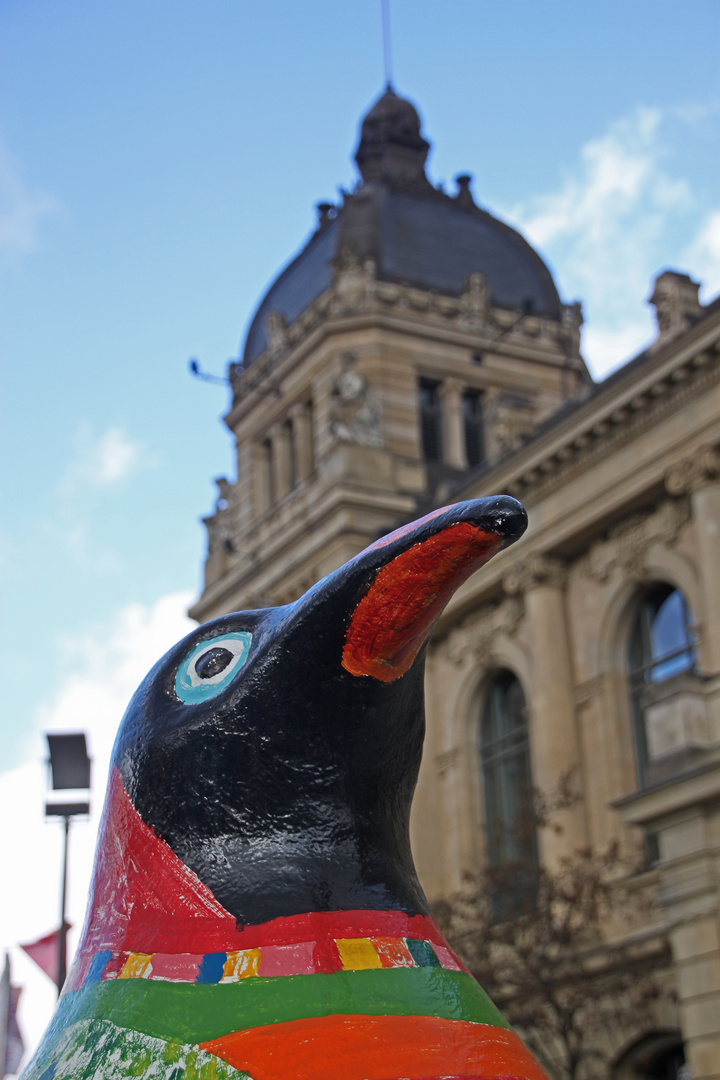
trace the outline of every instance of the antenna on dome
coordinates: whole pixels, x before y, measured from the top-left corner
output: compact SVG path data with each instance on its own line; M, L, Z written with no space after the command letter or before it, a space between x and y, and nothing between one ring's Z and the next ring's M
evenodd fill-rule
M389 11L389 0L381 0L382 31L383 41L384 70L385 76L386 89L392 89L392 60Z

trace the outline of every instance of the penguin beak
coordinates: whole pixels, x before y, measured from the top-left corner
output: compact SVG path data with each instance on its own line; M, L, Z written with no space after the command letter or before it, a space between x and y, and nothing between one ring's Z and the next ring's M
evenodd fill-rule
M342 663L346 670L355 676L368 676L389 684L407 672L430 634L437 619L455 591L497 552L523 534L528 519L520 503L506 496L491 499L480 499L443 508L379 540L358 557L358 561L387 553L351 616L344 645Z

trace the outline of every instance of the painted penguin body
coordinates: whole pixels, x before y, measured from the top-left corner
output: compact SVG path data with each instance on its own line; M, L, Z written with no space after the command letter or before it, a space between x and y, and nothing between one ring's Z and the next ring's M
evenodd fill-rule
M242 1076L258 1080L391 1080L440 1077L540 1079L544 1074L446 944L432 919L411 859L408 824L424 736L424 650L434 622L452 593L478 566L521 534L527 521L519 503L500 496L444 508L382 539L287 607L231 614L200 627L176 646L151 670L128 706L116 740L85 928L57 1013L24 1080L108 1080L126 1076L208 1080Z

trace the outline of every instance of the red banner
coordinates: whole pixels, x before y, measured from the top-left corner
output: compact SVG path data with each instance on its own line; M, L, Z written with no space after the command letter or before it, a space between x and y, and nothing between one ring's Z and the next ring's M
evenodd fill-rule
M34 942L20 946L23 950L44 972L56 985L58 980L58 967L60 930L58 929ZM70 924L66 923L66 930L70 928Z

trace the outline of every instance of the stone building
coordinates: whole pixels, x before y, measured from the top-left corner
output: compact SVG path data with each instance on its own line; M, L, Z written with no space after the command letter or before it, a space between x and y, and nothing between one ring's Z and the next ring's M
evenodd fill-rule
M316 231L263 297L248 332L241 364L231 365L232 405L225 419L236 443L236 481L220 480L216 511L206 521L209 539L204 591L190 613L201 622L231 610L288 602L383 533L440 505L484 494L508 492L526 504L530 523L526 536L460 589L437 626L427 658L427 744L413 812L413 847L421 879L432 902L454 893L466 872L508 858L505 826L521 808L518 775L549 791L566 775L576 776L581 801L563 814L562 831L545 830L535 839L539 859L550 867L571 850L617 838L630 849L647 839L651 857L638 885L654 895L652 912L637 933L666 948L664 997L654 1028L613 1034L614 1077L671 1077L683 1046L694 1080L720 1076L720 300L702 308L692 278L669 270L658 276L650 301L658 311L656 342L605 381L594 385L580 354L581 308L561 301L547 266L519 234L475 203L468 176L458 176L454 195L431 186L424 169L428 150L414 106L387 90L364 118L356 158L362 180L338 205L320 204Z

